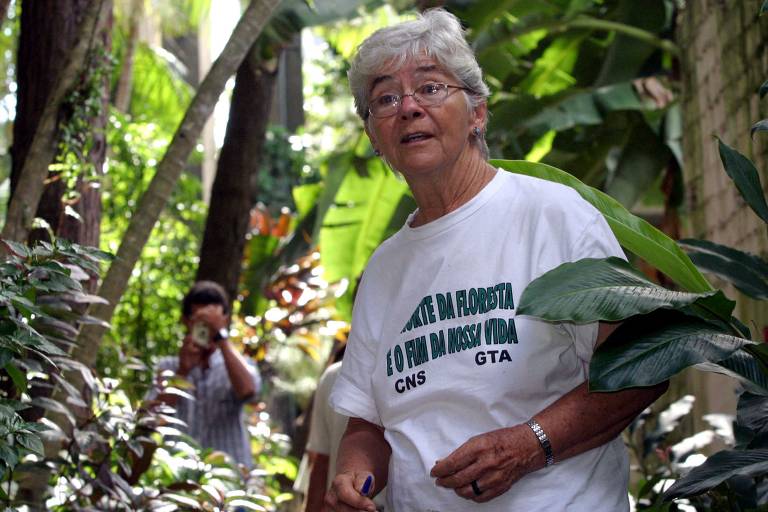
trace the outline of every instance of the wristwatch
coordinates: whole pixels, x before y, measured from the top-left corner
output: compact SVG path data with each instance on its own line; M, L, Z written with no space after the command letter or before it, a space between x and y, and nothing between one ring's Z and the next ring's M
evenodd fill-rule
M229 338L229 332L227 328L223 327L220 329L214 334L213 339L216 343L221 341Z

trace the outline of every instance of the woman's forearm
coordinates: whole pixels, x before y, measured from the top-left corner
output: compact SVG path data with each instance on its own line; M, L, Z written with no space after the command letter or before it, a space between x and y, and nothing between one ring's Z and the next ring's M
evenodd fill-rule
M349 471L354 472L363 471L373 473L375 480L375 487L373 495L386 485L388 468L391 452L391 448L385 439L383 428L359 418L350 418L345 432L340 444L337 460L337 474Z
M566 459L602 445L619 435L631 422L635 417L666 391L669 384L665 382L655 386L643 388L634 388L613 392L589 392L586 381L534 416L550 440L555 461ZM545 453L541 450L541 462L543 467Z

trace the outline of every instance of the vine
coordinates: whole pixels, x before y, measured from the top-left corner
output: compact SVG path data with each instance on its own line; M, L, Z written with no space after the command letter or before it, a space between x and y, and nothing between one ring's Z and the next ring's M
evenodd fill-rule
M85 181L97 181L100 175L90 155L96 146L97 135L104 130L94 125L94 120L105 116L106 108L104 97L104 87L110 77L115 60L102 44L97 44L91 52L88 65L79 84L67 97L62 106L63 115L59 125L57 155L48 170L54 175L49 177L49 181L60 180L66 185L63 200L67 203L74 203L80 197L77 185L78 179Z

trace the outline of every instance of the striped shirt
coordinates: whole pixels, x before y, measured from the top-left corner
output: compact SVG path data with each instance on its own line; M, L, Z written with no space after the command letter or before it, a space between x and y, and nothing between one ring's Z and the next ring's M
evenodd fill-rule
M186 429L181 428L204 447L222 451L232 456L235 461L251 468L253 463L243 406L245 402L236 396L232 387L221 350L217 350L209 357L208 368L194 367L186 378L194 387L185 391L194 396L194 401L180 396L176 405L176 417L186 423ZM156 374L166 370L176 372L178 368L178 356L168 356L160 359L156 366ZM251 361L247 359L247 364L257 392L250 400L256 400L261 386L261 379L258 371ZM153 399L159 394L156 386L147 397Z

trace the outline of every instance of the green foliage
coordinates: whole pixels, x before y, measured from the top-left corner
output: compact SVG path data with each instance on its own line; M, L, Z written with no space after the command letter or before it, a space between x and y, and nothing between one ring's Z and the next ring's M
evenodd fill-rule
M54 161L49 167L65 184L64 200L71 200L79 195L76 185L78 180L89 181L98 180L99 176L91 155L95 144L95 136L104 134L95 133L94 122L105 116L105 86L113 64L112 58L100 44L91 49L86 70L79 84L65 99L62 106L63 118L58 127L58 149Z
M549 321L572 321L580 324L601 321L614 322L624 320L634 315L643 315L662 308L706 307L707 311L728 322L734 303L723 299L722 292L693 293L668 290L651 281L624 260L616 257L604 259L584 259L574 263L564 263L533 282L527 287L520 299L518 313L543 318ZM716 305L711 299L717 293L723 301Z
M253 199L253 204L260 203L266 206L272 215L276 215L285 207L295 211L295 206L293 202L293 188L319 180L314 169L306 163L303 146L294 147L292 140L298 142L300 136L290 134L285 128L273 125L269 127L266 133L260 169L256 177L256 195Z
M681 477L660 497L667 501L707 493L707 505L718 511L725 504L736 510L762 510L768 502L762 487L768 468L768 453L763 419L768 395L768 347L749 340L750 330L730 315L734 305L720 293L696 296L667 291L648 283L627 265L608 259L603 261L585 260L559 267L536 280L524 291L519 312L528 311L543 318L578 321L627 318L595 352L590 365L590 388L612 390L658 383L695 364L701 369L721 372L738 379L749 393L742 393L736 427L748 439L733 450L719 452ZM767 262L755 256L708 242L693 240L683 244L704 268L734 283L743 291L757 298L764 298ZM718 139L719 151L724 168L746 202L764 222L768 223L768 208L757 170L749 159ZM658 497L655 501L656 510L665 510ZM541 304L551 298L552 311Z
M768 223L768 207L757 170L754 165L750 160L733 148L724 143L718 138L718 143L721 160L729 177L733 180L741 195L747 203L753 210L764 222Z
M172 134L178 126L192 98L192 89L183 79L185 72L182 64L169 52L161 48L139 44L134 58L133 81L130 110L135 119L143 122L159 124L164 133Z
M201 200L201 182L193 175L183 174L155 228L133 272L127 289L113 316L110 334L99 355L99 370L108 376L121 378L131 398L136 399L144 395L147 384L144 366L152 366L154 356L175 353L181 334L179 324L181 299L194 279L198 254L204 223L205 207ZM130 219L171 137L159 124L136 121L113 110L110 116L107 137L112 151L108 158L102 189L103 214L101 244L107 250L115 252Z
M705 240L686 239L678 241L680 245L689 255L694 264L703 271L716 275L731 283L741 292L755 299L764 300L768 299L768 264L758 256Z
M0 265L0 372L8 377L12 387L3 385L4 398L0 402L0 481L7 480L13 473L18 463L28 454L42 455L43 447L39 434L48 428L39 423L24 420L20 412L31 407L27 397L32 384L28 372L57 376L61 365L67 362L66 351L73 343L77 333L76 322L96 321L82 313L82 306L102 300L85 292L82 282L97 274L100 262L109 258L105 253L72 244L64 240L55 240L50 243L42 242L31 248L12 242L4 242L6 253Z

